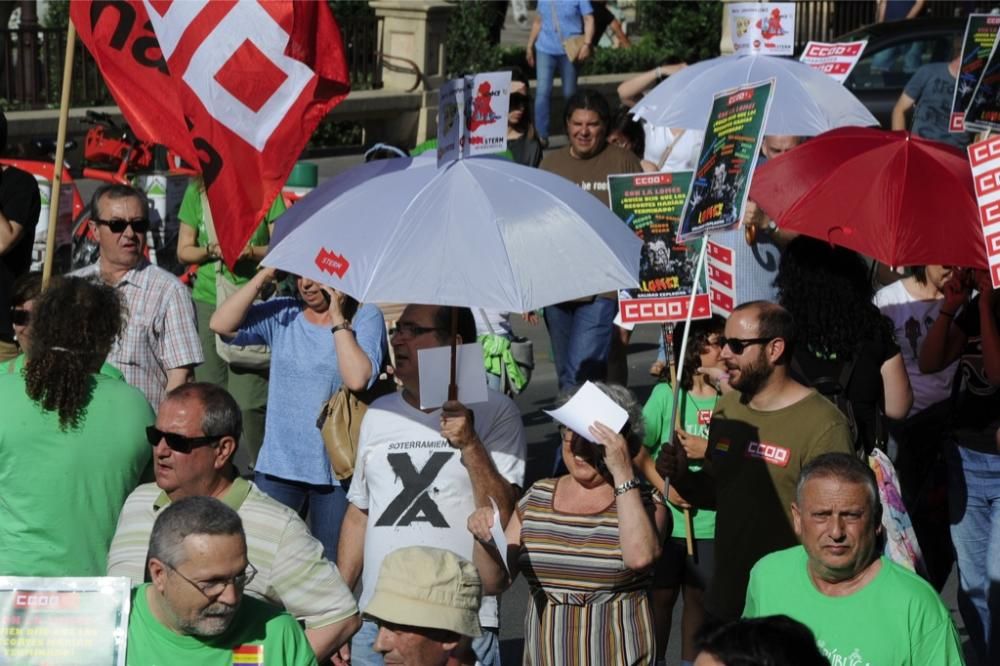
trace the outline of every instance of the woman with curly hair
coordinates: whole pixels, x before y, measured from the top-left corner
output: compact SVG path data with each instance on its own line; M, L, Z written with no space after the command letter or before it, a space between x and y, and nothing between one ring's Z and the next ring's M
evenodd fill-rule
M880 424L881 413L892 419L903 419L914 399L899 347L894 339L892 324L872 302L873 292L866 265L861 257L853 251L803 236L791 241L785 250L775 283L779 296L779 303L793 315L803 344L797 345L791 367L793 376L829 395L839 387L851 405L857 427L856 446L869 451L878 443L885 441Z
M4 489L0 510L0 575L37 576L104 576L108 548L125 498L136 486L152 455L145 438L145 428L154 422L154 413L141 392L101 369L124 324L124 305L115 289L80 278L66 278L37 298L32 311L32 342L22 371L0 375L0 404L4 405L5 418L0 419L0 488Z

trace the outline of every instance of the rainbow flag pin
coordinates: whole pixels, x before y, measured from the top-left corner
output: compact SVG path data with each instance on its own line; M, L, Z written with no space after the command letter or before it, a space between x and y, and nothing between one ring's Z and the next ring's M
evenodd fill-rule
M263 666L264 662L264 650L263 645L242 645L233 649L233 665L246 665Z

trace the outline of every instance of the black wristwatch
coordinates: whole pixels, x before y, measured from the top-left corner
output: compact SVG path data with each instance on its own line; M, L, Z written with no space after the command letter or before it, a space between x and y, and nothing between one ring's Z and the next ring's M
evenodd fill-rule
M330 329L332 334L334 334L341 330L346 330L351 331L353 330L349 321L345 321L338 325L334 326Z

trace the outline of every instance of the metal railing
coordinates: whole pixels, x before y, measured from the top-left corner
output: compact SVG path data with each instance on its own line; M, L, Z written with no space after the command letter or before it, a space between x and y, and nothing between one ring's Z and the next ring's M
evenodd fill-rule
M25 110L58 107L66 41L66 29L40 29L31 30L15 29L0 30L0 103L8 109ZM382 17L368 17L353 17L339 21L352 85L356 89L382 88L380 30ZM74 107L115 104L96 65L86 48L79 44L75 50L71 102Z

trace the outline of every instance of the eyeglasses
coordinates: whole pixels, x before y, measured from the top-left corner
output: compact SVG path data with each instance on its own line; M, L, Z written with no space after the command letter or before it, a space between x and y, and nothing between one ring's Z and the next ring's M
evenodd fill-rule
M30 321L30 311L24 309L12 307L10 316L12 324L19 326L27 326Z
M147 439L150 445L155 447L161 440L165 440L169 448L174 451L181 453L188 453L194 448L214 443L220 440L224 435L192 437L188 437L175 433L165 432L160 430L154 426L147 426L146 431Z
M738 355L743 353L748 346L758 344L766 344L776 339L776 335L769 337L743 339L720 337L718 342L722 348L728 346L733 353Z
M118 234L123 233L128 226L131 226L134 232L138 234L146 233L149 230L150 222L149 218L138 218L130 220L115 219L111 220L102 220L92 216L92 221L99 225L107 226L112 232Z
M164 562L163 565L170 569L184 580L196 588L206 597L213 600L221 595L229 585L233 585L237 590L242 590L253 580L257 573L256 567L249 563L245 571L231 578L219 579L208 581L193 581L182 574L174 567Z
M395 327L390 330L390 335L403 335L409 337L416 337L435 331L439 331L444 330L439 327L425 327L410 323L404 322L398 322Z

